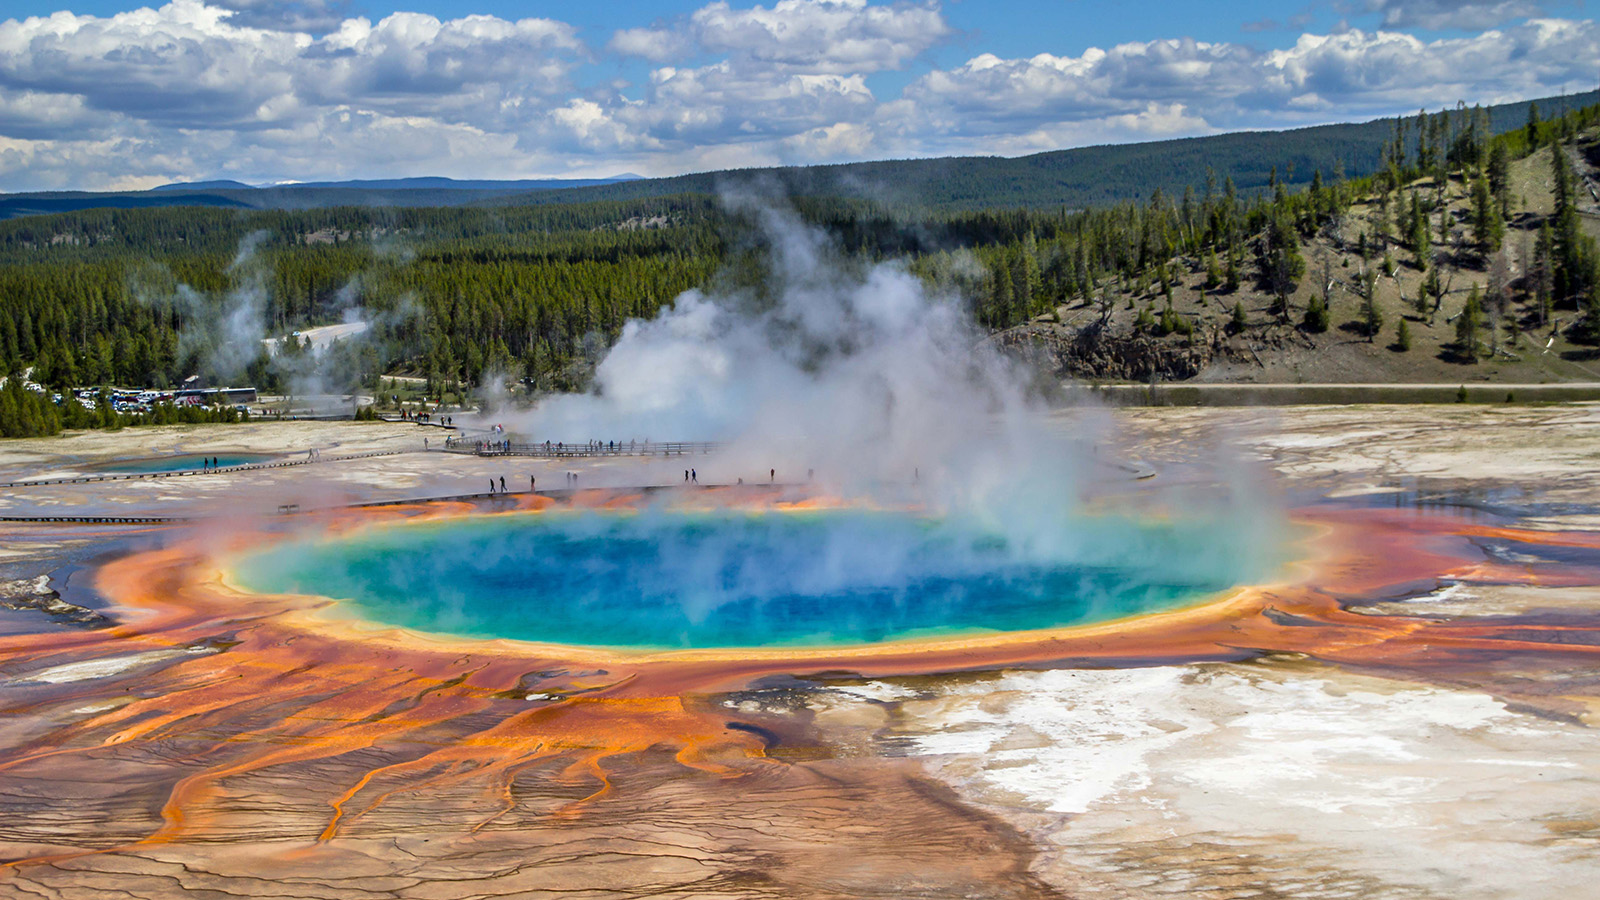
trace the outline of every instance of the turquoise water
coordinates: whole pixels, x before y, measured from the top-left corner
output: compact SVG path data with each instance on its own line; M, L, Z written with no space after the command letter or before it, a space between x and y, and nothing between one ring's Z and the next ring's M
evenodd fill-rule
M243 587L260 592L316 594L349 601L364 618L430 632L582 645L641 648L684 648L862 644L909 637L1036 629L1100 621L1186 605L1253 576L1250 555L1228 546L1212 523L1156 524L1109 518L1085 519L1043 541L1013 539L975 526L902 514L860 511L690 514L646 511L641 513L544 513L383 526L345 538L293 540L239 561L233 574Z
M276 458L273 454L234 453L209 455L185 454L115 462L99 466L100 471L128 474L142 474L203 469L205 460L215 458L219 467L227 467L260 463Z

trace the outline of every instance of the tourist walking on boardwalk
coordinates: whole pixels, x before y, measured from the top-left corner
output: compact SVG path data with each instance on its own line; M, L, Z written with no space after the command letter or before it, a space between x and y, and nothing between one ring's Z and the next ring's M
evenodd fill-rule
M775 469L769 469L769 483L775 482Z
M697 470L691 468L691 479L693 483L698 484Z
M500 476L500 487L501 493L506 493L507 490L504 476Z
M684 470L684 483L688 483L690 479L690 474L689 470Z
M536 492L536 476L530 476L530 492Z

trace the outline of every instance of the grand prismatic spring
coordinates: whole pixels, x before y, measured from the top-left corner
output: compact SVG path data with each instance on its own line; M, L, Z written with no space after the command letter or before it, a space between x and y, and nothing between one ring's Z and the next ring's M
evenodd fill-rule
M1117 413L1114 449L1152 472L1098 471L1067 557L1053 547L1013 548L978 524L939 520L905 487L902 507L863 507L804 484L686 487L649 460L520 462L543 483L577 467L593 488L430 502L506 470L505 460L414 452L415 433L401 426L251 425L247 441L319 442L327 463L188 478L179 494L162 478L13 489L6 513L161 513L194 521L121 525L6 522L7 564L56 575L49 584L11 586L4 652L3 893L255 894L303 897L542 896L579 887L595 896L1144 896L1179 890L1199 896L1573 896L1593 870L1600 782L1592 736L1600 534L1591 531L1598 415L1588 407L1482 410L1411 407L1385 412L1403 437L1374 452L1358 440L1364 409ZM1286 513L1262 532L1199 516L1207 492L1242 476L1215 463L1222 434L1258 458ZM1474 417L1487 445L1467 458L1452 436ZM73 471L41 455L12 464L48 476ZM1044 595L1091 600L1085 608L1041 606ZM1476 480L1445 472L1464 458L1481 465ZM618 610L612 592L637 591L641 608ZM667 615L663 604L690 589L706 592ZM1530 457L1529 434L1561 433ZM868 613L817 609L842 597ZM1521 868L1482 865L1503 856L1531 861ZM313 512L312 495L345 501Z
M1002 537L964 523L900 512L839 510L735 511L661 511L488 516L368 530L338 540L291 541L240 561L233 570L238 586L254 592L316 594L348 599L365 618L425 631L571 645L651 649L851 646L913 637L1038 630L1139 615L1197 601L1240 582L1256 580L1243 552L1204 524L1144 523L1108 517L1082 520L1060 547L1015 548Z
M137 440L151 459L261 452L278 462L208 471L93 474L129 454L128 437L102 433L6 447L3 521L8 611L0 623L0 893L21 896L530 897L1578 897L1600 872L1600 764L1592 729L1600 712L1600 412L1593 405L1106 410L1047 401L1014 362L986 350L957 305L929 297L904 269L832 266L825 240L772 213L774 287L756 309L691 291L654 321L629 323L583 395L559 395L450 443L427 424L290 422L146 430ZM514 438L621 432L623 441ZM662 431L718 443L655 444Z

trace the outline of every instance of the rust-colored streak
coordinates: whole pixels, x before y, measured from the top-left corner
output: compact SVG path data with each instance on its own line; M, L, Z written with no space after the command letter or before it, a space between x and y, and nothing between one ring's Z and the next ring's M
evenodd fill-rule
M98 570L97 587L126 613L126 625L98 632L0 637L0 670L17 679L62 664L189 648L144 667L92 680L18 689L6 711L56 716L54 728L0 751L0 772L10 779L52 775L79 765L89 779L97 759L133 760L155 772L164 793L140 834L86 832L67 842L81 849L25 855L7 866L66 860L73 855L200 839L229 827L230 790L246 776L315 770L325 816L299 836L310 847L357 835L386 804L469 789L480 799L459 822L464 834L492 828L518 806L515 785L526 772L547 772L571 793L549 815L579 818L609 802L619 761L659 751L702 778L737 779L782 770L786 764L766 758L756 729L729 728L730 713L699 698L746 686L764 676L847 671L873 677L1034 665L1131 665L1232 658L1285 650L1356 665L1419 666L1472 653L1541 652L1600 660L1600 645L1549 641L1548 625L1511 620L1471 622L1359 614L1347 604L1452 580L1566 584L1600 575L1585 568L1538 563L1513 566L1487 564L1473 540L1491 538L1566 547L1600 548L1600 535L1491 528L1439 513L1313 509L1294 515L1313 532L1294 575L1283 583L1241 588L1200 607L1103 625L984 638L813 650L703 651L637 654L502 642L423 639L403 632L362 630L317 615L326 602L314 598L246 595L227 587L218 566L230 550L274 538L242 528L222 540L193 537L114 561ZM480 514L471 504L444 503L337 513L320 519L321 527L342 532L400 519ZM772 490L697 492L692 502L802 508L836 503ZM586 507L627 508L642 501L634 492L582 491L569 502ZM515 504L522 513L551 507L548 497L526 496Z

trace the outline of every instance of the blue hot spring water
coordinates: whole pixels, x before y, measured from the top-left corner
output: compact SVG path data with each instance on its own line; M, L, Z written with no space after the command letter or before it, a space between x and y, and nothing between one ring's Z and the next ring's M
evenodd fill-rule
M873 511L684 513L646 510L638 513L552 512L380 526L345 537L295 539L238 560L233 575L241 586L258 592L315 594L346 601L369 620L430 632L580 645L638 648L687 648L850 645L909 638L1037 629L1102 621L1183 606L1263 573L1255 555L1225 539L1214 523L1143 522L1109 517L1086 518L1046 541L1018 540L964 521Z
M271 454L242 453L199 455L187 454L112 462L99 467L100 471L123 474L144 474L198 470L204 468L204 461L215 458L219 467L227 467L259 463L277 458Z

